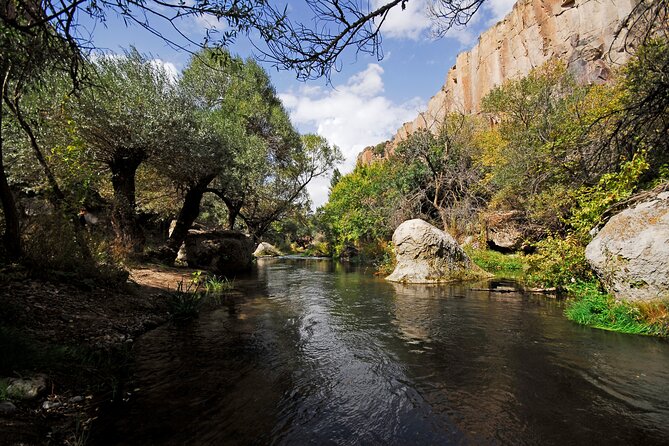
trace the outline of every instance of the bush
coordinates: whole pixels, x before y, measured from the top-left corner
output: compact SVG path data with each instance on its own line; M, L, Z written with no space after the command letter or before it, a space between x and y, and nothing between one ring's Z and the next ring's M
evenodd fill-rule
M585 247L574 237L570 235L564 238L551 236L541 241L536 244L537 252L527 257L529 266L527 280L531 284L547 287L555 287L559 289L563 289L577 281L589 282L595 278L585 258Z

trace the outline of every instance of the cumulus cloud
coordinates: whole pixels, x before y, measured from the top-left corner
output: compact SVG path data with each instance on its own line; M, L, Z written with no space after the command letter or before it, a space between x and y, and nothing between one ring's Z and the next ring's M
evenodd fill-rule
M294 123L303 132L314 132L326 138L330 143L338 146L342 151L346 160L341 170L348 173L355 165L357 155L366 147L389 139L404 122L414 119L419 111L427 107L422 99L416 98L401 104L395 103L384 96L383 69L379 64L369 64L366 69L350 77L347 82L331 89L306 87L281 93L280 96ZM329 182L326 178L309 185L309 189L314 205L318 206L326 202Z
M179 74L179 70L174 63L157 58L153 58L149 63L154 67L161 70L165 71L172 82L176 82Z
M404 10L400 7L393 8L389 13L382 27L384 35L393 38L407 38L413 40L418 40L431 26L431 20L428 13L427 2L424 0L412 0L407 2ZM373 7L377 8L387 3L387 0L374 0Z

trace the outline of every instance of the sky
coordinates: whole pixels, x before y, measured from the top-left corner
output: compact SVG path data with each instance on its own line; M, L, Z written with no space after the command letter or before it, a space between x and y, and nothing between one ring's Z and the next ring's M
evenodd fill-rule
M427 12L427 0L408 0L405 11L398 8L392 10L382 29L383 41L383 59L348 51L341 58L341 71L332 74L329 84L325 79L298 81L294 72L278 70L267 63L261 63L268 72L276 89L296 128L302 133L317 133L339 147L345 157L344 163L337 168L344 174L354 169L357 155L366 147L388 140L403 123L412 120L426 108L428 100L442 87L448 70L454 65L457 54L470 48L475 44L479 34L504 17L512 8L515 0L487 0L466 28L450 30L446 37L435 39L432 32L432 24ZM94 45L105 52L120 53L131 46L148 55L177 76L190 60L190 53L177 49L137 25L127 25L117 17L108 16L104 24L95 23L83 15L80 20L81 32L90 34ZM200 43L208 28L215 27L222 32L225 28L213 16L184 19L179 26L180 31L190 39ZM313 181L308 187L314 209L327 201L329 178L320 178ZM253 45L246 37L240 37L230 48L232 52L243 57L254 57ZM166 36L193 51L198 50L168 26L157 21L151 21ZM289 12L306 18L309 13L301 1L289 3ZM374 6L382 4L384 0L369 0Z

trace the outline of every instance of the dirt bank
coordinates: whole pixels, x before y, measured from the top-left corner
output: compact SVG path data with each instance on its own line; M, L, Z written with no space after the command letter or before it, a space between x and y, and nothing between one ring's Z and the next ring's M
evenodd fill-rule
M167 300L168 292L175 289L180 280L188 281L194 270L153 265L145 265L131 269L128 283L118 287L98 289L56 281L31 279L25 271L15 267L0 269L0 401L7 397L3 394L9 381L14 378L46 375L46 388L35 398L24 401L12 397L10 413L0 414L0 445L65 444L79 444L86 436L86 428L94 417L99 404L112 398L117 398L119 375L127 371L135 338L165 322L169 318Z

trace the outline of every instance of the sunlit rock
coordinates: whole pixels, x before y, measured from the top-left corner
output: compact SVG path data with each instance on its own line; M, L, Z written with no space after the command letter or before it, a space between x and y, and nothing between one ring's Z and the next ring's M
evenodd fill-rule
M397 266L391 275L386 278L388 281L410 283L435 283L477 279L488 277L486 273L474 264L452 236L420 219L413 219L403 223L394 231L393 238L397 260Z
M267 242L260 242L253 254L256 257L273 257L283 255L276 247L271 244Z
M585 252L586 258L601 280L608 292L621 299L643 301L662 299L669 299L669 192L664 192L656 195L654 199L640 203L623 211L611 218L588 245Z

